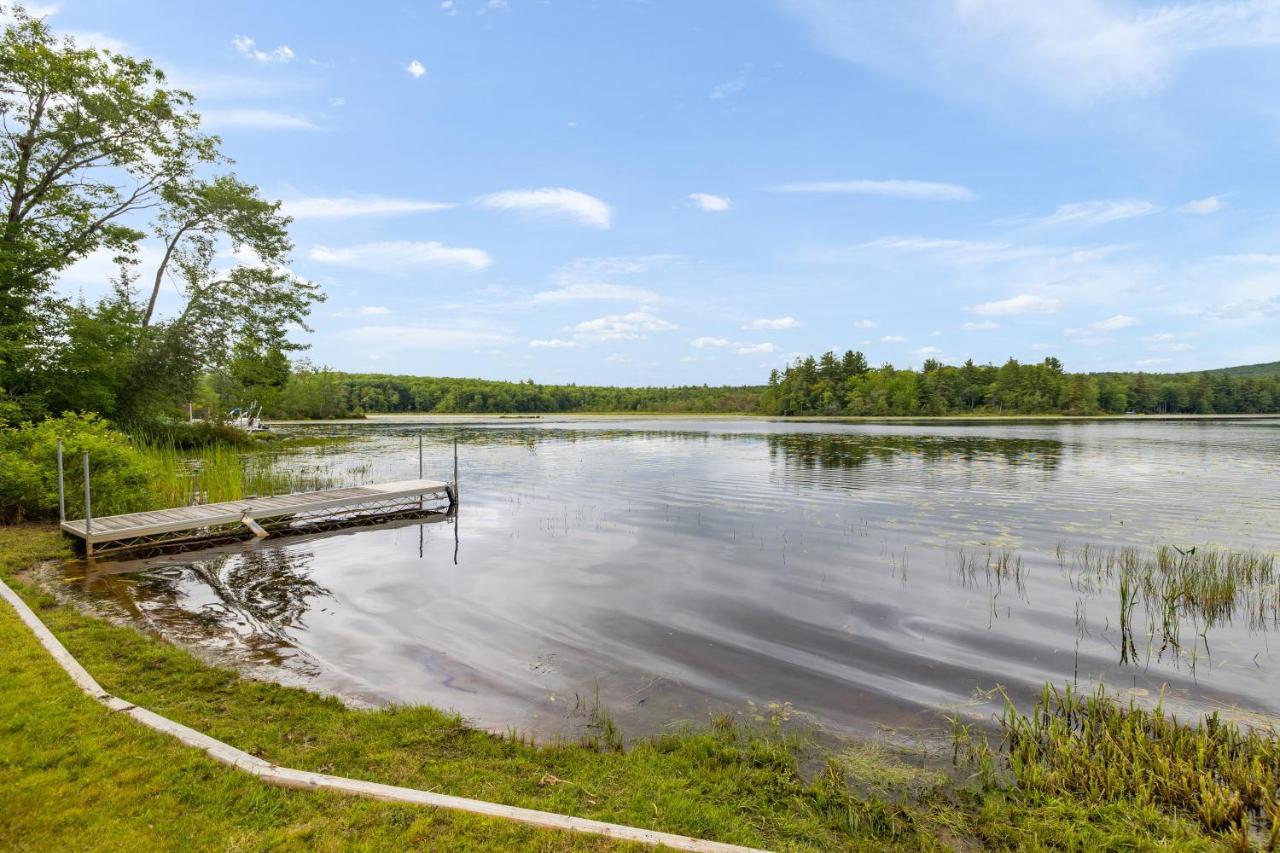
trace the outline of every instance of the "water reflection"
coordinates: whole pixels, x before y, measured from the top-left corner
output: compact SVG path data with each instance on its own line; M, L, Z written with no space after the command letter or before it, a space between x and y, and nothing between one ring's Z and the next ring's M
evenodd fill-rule
M1031 438L1000 438L977 436L862 435L811 433L781 433L764 435L772 457L784 459L787 464L810 470L826 471L859 468L872 461L891 464L905 457L926 464L956 461L968 463L998 461L1010 466L1029 465L1050 472L1058 467L1062 453L1062 441Z

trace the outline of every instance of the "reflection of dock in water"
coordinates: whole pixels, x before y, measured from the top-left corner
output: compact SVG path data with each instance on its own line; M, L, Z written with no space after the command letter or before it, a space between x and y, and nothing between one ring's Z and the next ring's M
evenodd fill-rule
M63 521L60 528L84 542L86 554L205 544L244 538L248 534L263 538L270 535L308 532L382 521L408 514L422 514L446 500L453 509L458 494L451 483L420 479L345 488L329 489L269 497L259 497L163 510Z

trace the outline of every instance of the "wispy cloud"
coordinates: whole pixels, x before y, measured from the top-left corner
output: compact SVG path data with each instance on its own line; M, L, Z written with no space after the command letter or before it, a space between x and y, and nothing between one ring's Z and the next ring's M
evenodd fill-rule
M537 189L503 191L481 197L477 202L485 207L499 210L557 214L569 216L582 224L602 229L610 229L612 222L612 209L599 198L568 188L541 188Z
M1204 312L1205 316L1219 320L1257 321L1280 316L1280 294L1269 297L1251 298L1220 304L1209 309Z
M1226 203L1221 195L1215 195L1185 203L1177 208L1180 213L1195 215L1205 215L1218 212L1226 207Z
M994 330L1000 328L999 324L992 321L969 321L962 324L962 330L969 332L984 331Z
M553 338L554 339L533 339L528 342L528 347L538 349L566 349L575 348L579 345L577 341L573 340Z
M843 0L777 0L801 22L821 47L837 57L959 97L983 101L1042 100L1077 109L1099 102L1142 98L1164 89L1184 63L1202 53L1280 44L1280 6L1266 0L1187 0L1177 5L1149 5L1107 0L1083 0L1071 3L1030 3L1011 0L923 0L909 4L848 3Z
M973 313L986 316L1011 316L1027 314L1045 314L1057 312L1061 307L1060 300L1032 294L1020 294L1007 299L977 304L969 308Z
M623 314L609 315L577 324L571 328L577 339L592 341L606 341L644 339L650 333L676 330L678 325L657 317L648 311L636 311Z
M718 84L711 91L708 97L713 100L723 100L738 94L745 90L748 80L747 75L751 68L750 62L743 65L733 77Z
M406 273L422 267L445 266L459 266L474 269L483 269L492 265L492 259L485 251L474 248L453 248L436 241L419 242L411 241L388 241L367 243L343 247L314 246L308 253L309 260L383 273Z
M1051 215L1031 221L1031 224L1050 227L1063 226L1092 227L1122 220L1144 216L1157 212L1159 208L1149 201L1130 199L1126 200L1094 200L1062 204Z
M752 320L741 327L745 330L787 330L799 328L802 324L790 315L776 318L761 318Z
M888 196L915 199L948 201L973 199L976 195L968 188L957 184L915 180L879 180L858 179L788 183L775 187L775 191L791 193L838 193Z
M378 196L361 196L357 197L304 197L285 200L282 212L296 219L319 218L337 218L404 214L445 210L457 206L452 203Z
M908 340L904 337L899 335L885 335L880 338L880 342L885 343L904 343Z
M727 197L708 193L698 192L689 194L688 198L701 209L706 212L721 212L728 211L732 205L731 199Z
M582 301L611 301L644 303L656 301L659 297L654 291L639 287L598 282L568 284L553 290L543 291L534 295L533 303L552 303Z
M732 349L737 355L771 354L779 351L779 347L769 342L736 342L724 338L709 336L694 338L689 345L698 349L706 349L723 350Z
M318 126L308 118L296 114L258 108L229 108L227 109L208 109L201 112L201 117L204 124L211 128L247 128L265 130L319 130Z
M231 43L241 55L261 63L286 63L292 61L295 57L294 52L286 45L281 45L269 51L262 50L257 47L254 39L243 35L237 35L232 39Z
M1269 265L1270 264L1280 264L1280 253L1243 253L1223 256L1224 259L1237 263Z

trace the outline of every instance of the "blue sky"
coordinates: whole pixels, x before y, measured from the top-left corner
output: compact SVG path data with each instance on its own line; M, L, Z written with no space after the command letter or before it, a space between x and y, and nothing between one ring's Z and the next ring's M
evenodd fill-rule
M238 172L294 214L295 273L323 284L330 298L315 313L308 358L343 369L582 383L650 384L759 382L797 353L861 348L873 363L1062 358L1069 369L1185 370L1280 359L1280 4L1258 0L1143 3L1112 0L922 0L913 3L810 0L450 0L441 2L68 2L36 7L57 31L154 59L194 94L209 128L222 136ZM69 271L61 287L95 296L108 265L98 256Z

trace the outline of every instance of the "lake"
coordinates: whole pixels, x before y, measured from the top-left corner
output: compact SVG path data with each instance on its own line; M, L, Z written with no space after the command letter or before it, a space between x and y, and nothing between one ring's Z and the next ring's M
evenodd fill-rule
M128 562L67 567L65 588L96 607L250 673L331 692L357 703L426 703L456 710L486 729L517 728L543 737L577 732L595 700L611 710L626 735L646 734L718 711L794 715L854 735L935 727L944 713L987 719L999 706L997 686L1022 703L1048 683L1106 684L1127 696L1164 699L1178 713L1215 709L1247 722L1280 713L1280 672L1272 645L1280 603L1274 574L1254 571L1211 609L1121 594L1127 572L1164 544L1201 557L1218 549L1280 553L1280 419L854 423L678 418L545 418L525 420L391 420L285 429L352 435L350 442L290 454L282 464L330 475L339 484L416 477L418 436L424 436L427 477L449 477L454 436L459 439L461 500L458 516L439 523L411 522Z

